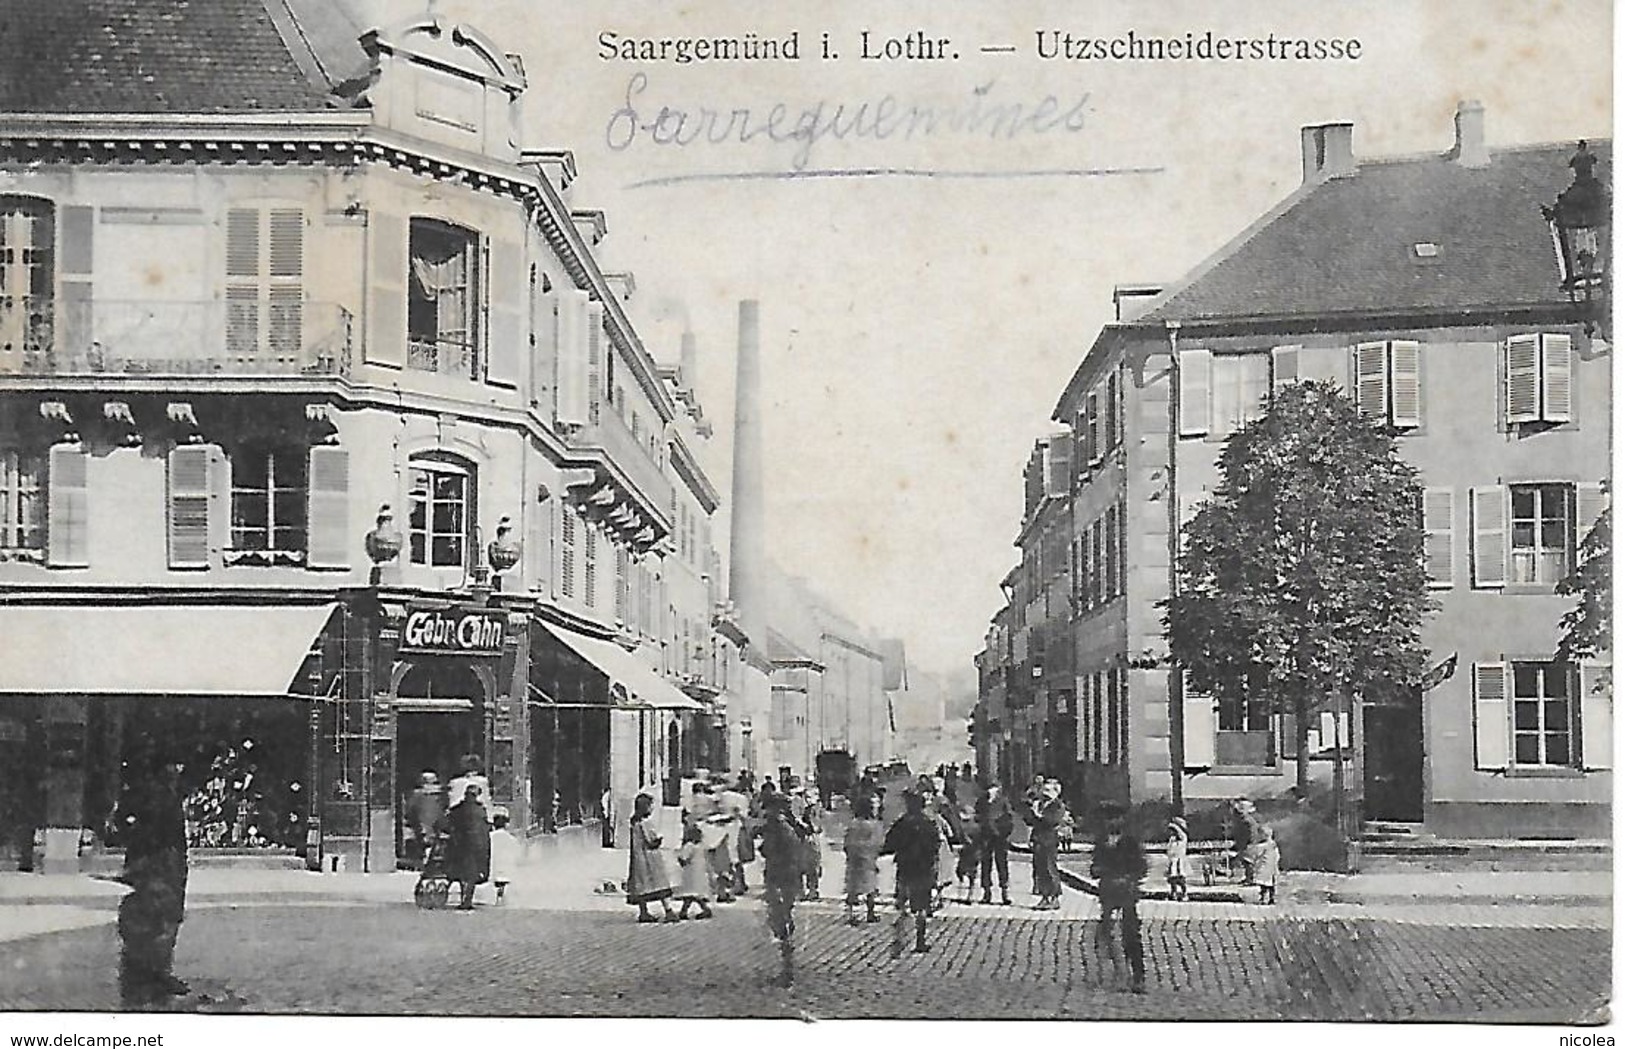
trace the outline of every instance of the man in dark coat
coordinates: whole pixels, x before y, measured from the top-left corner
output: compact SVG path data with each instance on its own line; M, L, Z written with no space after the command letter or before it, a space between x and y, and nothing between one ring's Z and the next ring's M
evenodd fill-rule
M449 811L446 818L449 831L448 854L448 878L460 882L461 898L458 909L468 911L473 909L473 899L476 887L488 879L490 868L490 829L479 786L466 785L463 799Z
M785 793L776 793L765 799L762 823L756 833L761 839L759 852L763 860L763 890L770 932L779 945L781 954L780 982L787 986L792 982L794 971L794 904L801 893L804 869L805 827L790 813L790 799Z
M915 790L904 793L906 812L887 831L880 855L893 855L896 865L896 897L898 912L891 951L894 957L902 954L908 918L912 913L915 932L915 953L926 953L929 949L926 938L927 919L933 907L937 873L937 861L940 838L936 821L926 815L924 796Z
M187 849L184 812L179 785L180 766L148 745L135 752L128 763L124 798L117 817L126 854L122 879L130 888L118 909L117 929L121 944L119 982L124 1006L136 1008L152 1006L172 996L188 994L190 987L171 972L179 928L184 919L187 872Z
M1137 907L1147 867L1142 844L1134 833L1126 827L1125 812L1120 806L1103 806L1104 832L1094 849L1092 872L1098 880L1102 915L1096 933L1096 950L1112 957L1114 968L1117 964L1112 944L1113 918L1118 917L1122 939L1122 948L1130 967L1132 980L1131 988L1136 995L1145 993L1145 974L1142 943Z
M999 784L991 784L976 803L976 822L980 838L978 850L982 891L981 902L985 904L992 903L991 890L993 872L996 866L1001 895L1001 905L1010 905L1008 860L1010 839L1015 826L1015 815L1008 799Z

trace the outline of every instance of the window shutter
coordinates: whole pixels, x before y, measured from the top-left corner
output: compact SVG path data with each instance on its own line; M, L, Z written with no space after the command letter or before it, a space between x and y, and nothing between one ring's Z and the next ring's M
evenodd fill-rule
M606 359L608 347L604 325L604 309L602 303L589 303L587 310L587 417L590 424L596 425L600 420L607 368Z
M1059 437L1048 440L1044 453L1045 495L1052 497L1063 497L1068 493L1072 470L1069 454L1071 450L1071 442Z
M1183 719L1184 767L1188 769L1211 768L1216 760L1217 704L1211 693L1197 691L1191 686L1188 672L1184 672L1183 691Z
M1546 422L1559 423L1570 421L1572 405L1572 339L1567 334L1549 334L1541 336L1541 389L1542 417Z
M1387 343L1360 343L1355 350L1355 398L1360 413L1364 418L1388 421L1388 396Z
M525 359L526 341L523 323L528 286L522 245L516 241L493 238L489 242L489 270L487 277L490 322L487 327L487 383L517 388L520 382L522 363Z
M1426 487L1423 493L1424 554L1428 581L1431 587L1445 589L1454 586L1454 546L1453 535L1454 513L1454 489L1449 487Z
M211 543L212 461L214 449L208 445L179 445L170 451L168 459L168 491L167 526L169 567L176 569L209 568Z
M1179 384L1178 396L1179 436L1205 435L1209 430L1211 370L1211 352L1206 350L1188 350L1179 352L1178 366Z
M47 479L47 563L52 567L88 567L88 457L78 444L59 444L50 447Z
M1271 354L1271 378L1273 391L1279 391L1284 387L1299 380L1299 354L1302 346L1296 345L1273 347Z
M91 304L93 284L95 211L92 206L69 206L60 209L58 230L60 237L58 262L61 298L55 331L59 353L76 357L88 352L96 338Z
M577 523L572 511L560 502L560 550L559 591L562 596L573 598L576 592L575 581L575 540Z
M1473 699L1475 751L1475 767L1482 770L1505 770L1510 762L1510 726L1509 665L1503 662L1474 663L1473 670Z
M252 208L234 208L228 210L226 224L226 339L228 352L234 355L252 355L259 349L264 328L261 298L261 271L262 254L260 212Z
M1612 724L1612 692L1610 676L1611 667L1593 662L1583 662L1579 665L1578 682L1580 693L1581 731L1584 769L1611 770L1613 733Z
M1575 543L1577 564L1589 559L1583 556L1581 548L1595 526L1607 503L1607 499L1604 487L1601 483L1580 483L1575 485L1576 500L1575 505Z
M1392 424L1397 427L1415 427L1421 425L1421 360L1420 343L1413 341L1395 341L1390 344L1390 377L1392 392Z
M557 419L560 424L580 426L588 423L588 344L589 296L585 291L570 289L561 296L559 302Z
M366 360L371 363L404 368L406 356L406 317L407 223L399 216L375 211L369 213L367 227L368 275Z
M1118 409L1119 401L1117 372L1108 374L1105 396L1103 400L1102 417L1104 434L1101 451L1102 455L1114 450L1119 441L1119 418Z
M1540 420L1539 400L1540 386L1540 335L1520 335L1507 338L1505 368L1506 384L1505 397L1506 421L1510 424L1532 422Z
M1100 462L1104 452L1102 438L1102 421L1099 394L1092 393L1087 396L1085 453L1088 465L1092 467Z
M559 299L555 294L541 292L539 281L532 277L531 298L531 331L528 339L522 341L522 352L526 353L529 379L528 403L534 406L542 404L545 395L550 395L556 407L557 399L558 323Z
M297 368L303 363L301 352L304 342L304 316L303 262L305 217L303 210L298 208L273 208L268 212L267 289L268 319L266 341L272 354Z
M308 511L308 567L323 569L344 569L349 567L350 528L349 517L349 453L347 449L331 446L315 446L310 449L309 458L307 507Z
M1481 588L1503 587L1507 582L1507 496L1505 488L1500 485L1470 488L1473 543L1473 586Z

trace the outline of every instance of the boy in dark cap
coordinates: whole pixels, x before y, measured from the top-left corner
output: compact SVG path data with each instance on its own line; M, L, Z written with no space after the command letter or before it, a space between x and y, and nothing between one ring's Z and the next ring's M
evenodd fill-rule
M893 856L896 864L896 899L898 910L891 952L893 957L901 956L906 938L908 918L912 914L915 933L915 953L926 953L929 949L926 938L927 919L932 907L937 877L937 859L940 840L936 821L925 814L924 797L915 790L904 794L905 814L888 829L880 854Z
M794 958L793 934L794 930L793 904L801 894L804 856L804 836L802 826L790 816L788 797L775 793L764 802L763 820L759 833L761 840L759 851L763 859L764 898L770 930L781 951L781 982L787 986L793 980Z
M1147 867L1141 842L1126 826L1126 811L1119 805L1107 804L1100 807L1105 829L1094 850L1092 872L1098 880L1102 913L1095 940L1097 951L1111 958L1115 970L1118 965L1112 934L1114 917L1120 923L1123 949L1132 975L1131 990L1138 995L1146 992L1143 952L1137 908Z

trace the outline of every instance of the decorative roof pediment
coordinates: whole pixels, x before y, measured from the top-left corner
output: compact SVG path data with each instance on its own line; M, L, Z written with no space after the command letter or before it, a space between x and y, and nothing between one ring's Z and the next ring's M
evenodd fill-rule
M387 29L373 29L363 36L362 45L370 56L391 53L460 73L494 86L501 87L515 96L526 88L525 77L516 57L504 53L483 33L469 25L452 22L443 16L427 15L414 18Z

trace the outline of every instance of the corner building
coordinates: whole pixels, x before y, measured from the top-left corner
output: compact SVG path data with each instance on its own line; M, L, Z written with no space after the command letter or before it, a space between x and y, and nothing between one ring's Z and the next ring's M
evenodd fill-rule
M1167 664L1160 603L1171 592L1179 529L1216 487L1222 441L1266 409L1273 391L1306 378L1338 383L1369 419L1397 434L1402 455L1421 473L1428 579L1437 607L1422 635L1438 665L1454 657L1458 670L1425 693L1362 697L1340 724L1327 711L1309 729L1313 779L1330 781L1334 737L1353 749L1351 788L1366 819L1406 822L1449 837L1606 836L1612 785L1612 697L1607 662L1557 663L1559 622L1576 600L1554 592L1602 509L1610 460L1611 346L1563 290L1551 232L1539 212L1569 185L1574 144L1488 149L1481 107L1462 104L1453 148L1441 155L1358 159L1347 123L1303 128L1303 185L1190 274L1167 288L1120 287L1117 321L1102 330L1058 400L1053 419L1071 431L1071 479L1039 490L1030 474L1022 559L980 659L985 760L1017 783L1025 770L996 757L1001 737L1015 756L1040 741L1019 739L1025 689L1044 692L1049 741L1074 731L1075 751L1050 770L1069 779L1076 801L1168 799L1187 806L1284 793L1292 786L1297 732L1263 695L1234 705L1191 691ZM1071 640L1072 682L1055 682L1033 647L1061 631ZM1058 518L1067 520L1064 561L1031 555ZM1068 601L1042 600L1055 577L1067 581ZM1591 142L1606 171L1610 144Z
M692 454L676 400L626 314L631 279L602 272L595 255L606 217L571 204L572 154L524 148L519 136L527 78L518 61L478 30L432 13L376 27L354 5L288 0L97 4L95 26L72 24L69 13L6 1L0 15L17 29L27 74L0 83L0 624L9 648L0 677L0 862L50 870L90 868L119 843L111 816L131 730L158 732L187 752L192 845L296 850L325 869L393 870L404 838L403 805L424 770L448 779L463 754L479 756L516 827L599 843L613 840L637 790L676 782L690 737L715 726L716 694L677 687L696 665L715 599L700 576L717 495Z

